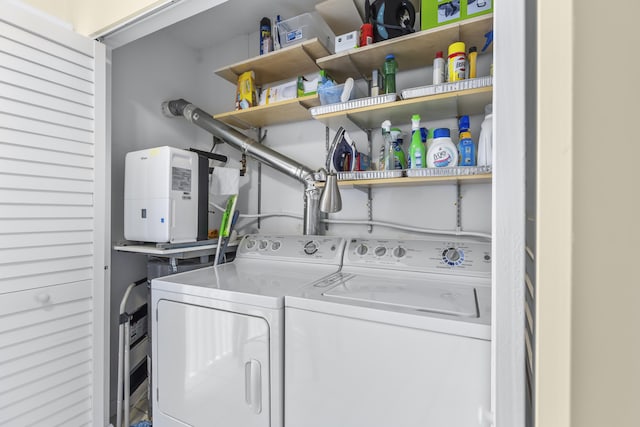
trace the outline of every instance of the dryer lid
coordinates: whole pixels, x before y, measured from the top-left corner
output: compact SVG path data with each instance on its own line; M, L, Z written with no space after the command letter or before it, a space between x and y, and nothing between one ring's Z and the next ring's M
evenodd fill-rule
M324 292L323 296L369 304L382 305L414 310L427 313L436 313L468 318L479 318L479 313L477 296L475 287L466 285L458 285L450 283L442 283L426 280L415 280L404 278L379 277L358 275L345 275L338 285Z

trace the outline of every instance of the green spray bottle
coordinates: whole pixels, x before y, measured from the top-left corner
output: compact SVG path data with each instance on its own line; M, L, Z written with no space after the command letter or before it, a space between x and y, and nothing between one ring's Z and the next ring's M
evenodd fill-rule
M425 147L422 141L422 137L420 127L420 116L416 114L411 117L412 123L412 130L411 143L409 149L409 169L417 169L426 167L426 158Z

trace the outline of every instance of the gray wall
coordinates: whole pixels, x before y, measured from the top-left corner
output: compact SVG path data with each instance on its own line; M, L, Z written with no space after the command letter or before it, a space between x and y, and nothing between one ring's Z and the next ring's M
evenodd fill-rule
M163 33L158 33L112 51L112 191L111 198L112 214L112 245L124 240L123 233L124 223L123 216L124 160L127 152L158 146L170 145L182 148L193 146L196 139L196 129L183 120L170 120L160 115L160 105L163 100L176 97L187 97L198 90L192 83L195 79L197 60L195 51L177 43ZM111 383L110 390L111 414L115 412L118 336L118 314L120 302L128 284L146 277L146 256L112 251L111 290ZM133 307L143 303L146 297L146 287L141 285L130 299L129 306Z

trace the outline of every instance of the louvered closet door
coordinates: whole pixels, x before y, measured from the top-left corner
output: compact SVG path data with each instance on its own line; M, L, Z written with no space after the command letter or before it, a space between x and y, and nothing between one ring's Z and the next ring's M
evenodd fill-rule
M105 294L104 289L105 264L106 160L104 47L15 5L0 0L0 426L57 426L104 425Z

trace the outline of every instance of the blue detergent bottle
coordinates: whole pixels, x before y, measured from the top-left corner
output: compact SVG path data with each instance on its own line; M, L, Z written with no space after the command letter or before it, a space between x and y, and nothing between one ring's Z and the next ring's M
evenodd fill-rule
M459 118L459 139L458 148L459 160L458 164L461 166L476 166L476 148L471 136L469 115L464 115Z
M476 166L476 152L475 145L471 137L471 132L461 132L458 146L459 156L459 166Z

